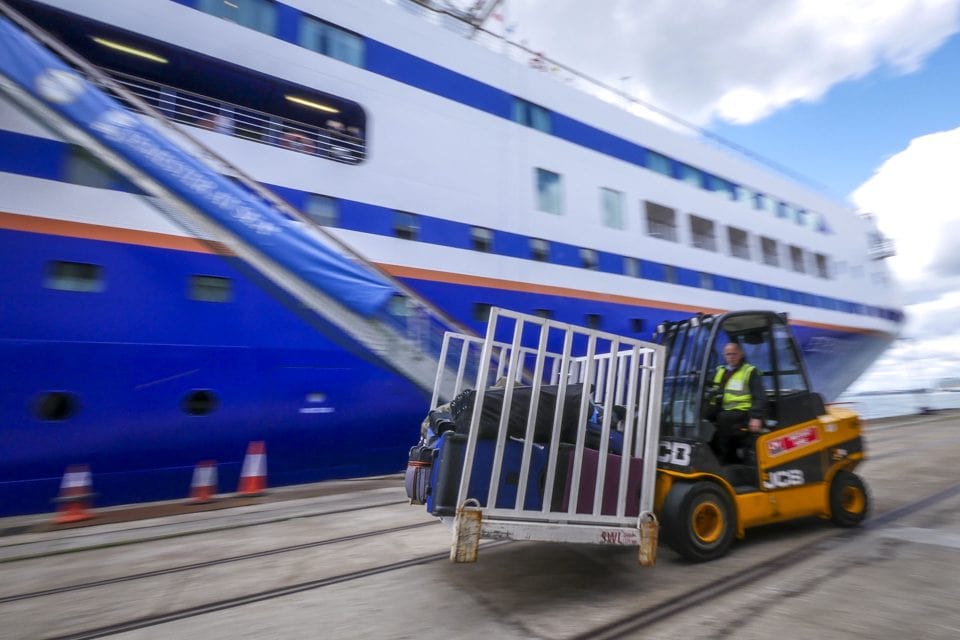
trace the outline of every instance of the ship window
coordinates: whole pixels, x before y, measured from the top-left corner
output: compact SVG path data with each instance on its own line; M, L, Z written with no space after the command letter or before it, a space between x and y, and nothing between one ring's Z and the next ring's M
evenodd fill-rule
M676 242L678 239L675 210L652 202L647 201L645 205L647 225L647 234L653 237Z
M131 192L137 192L136 187L120 174L109 167L84 148L74 145L69 145L65 163L63 179L67 182L78 185L104 189L121 190Z
M177 58L181 71L174 70L158 79L154 73L149 77L129 74L120 70L109 71L112 77L136 95L157 106L175 121L260 143L276 146L349 164L357 164L364 159L366 152L366 116L361 106L342 98L276 79L271 81L226 65L208 64L198 59ZM235 92L235 86L241 84L249 88L242 95ZM157 81L178 83L176 87L167 86ZM113 63L95 58L94 62ZM233 79L237 82L227 82L222 78Z
M232 295L232 283L231 279L217 276L195 275L190 277L189 286L189 298L198 301L223 303L231 301Z
M418 216L412 213L400 211L394 211L394 226L393 228L395 237L410 240L417 240L420 230Z
M488 253L493 251L494 234L492 230L480 227L471 227L471 245L474 250Z
M756 209L772 214L776 212L777 205L773 199L768 196L761 193L756 193L754 201L754 205Z
M671 265L664 265L664 281L672 284L676 284L678 280L677 275L676 268Z
M537 208L541 211L556 214L563 214L562 184L562 175L540 168L536 168L535 173L537 197Z
M801 273L805 272L804 259L804 253L801 248L790 245L789 250L792 270Z
M304 212L313 220L322 226L335 227L339 226L339 201L335 198L318 194L308 194L304 207Z
M601 200L601 204L603 215L603 224L609 227L617 229L624 229L625 225L623 211L623 193L609 188L600 188Z
M820 254L814 254L816 270L816 275L822 278L830 278L829 267L829 262L827 256Z
M519 98L514 98L512 109L512 119L516 122L528 127L547 133L551 133L552 129L551 120L551 112L543 107Z
M475 321L483 322L487 322L489 319L490 312L492 305L489 303L478 302L473 304L473 317Z
M539 308L534 310L534 314L537 316L548 320L553 318L554 314L553 310L547 309Z
M715 228L713 221L691 214L689 216L691 228L693 245L698 248L713 251L717 251Z
M602 324L602 316L599 314L593 313L589 313L584 316L586 326L591 329L600 329Z
M204 389L191 391L184 399L181 406L184 413L193 416L204 416L210 414L216 409L217 403L217 398L212 390Z
M773 239L761 236L761 248L763 256L763 263L775 267L779 266L779 254L777 241Z
M673 176L673 169L672 171L673 161L669 158L656 152L648 150L646 156L646 167L651 170L666 176L671 177Z
M708 175L707 178L708 189L727 199L736 201L738 198L738 186L727 180L718 176Z
M628 276L633 277L640 277L640 272L639 262L636 258L630 257L624 257L623 262L623 273Z
M779 217L798 224L801 224L801 215L799 210L794 206L784 202L780 202L777 215Z
M364 67L365 49L365 44L362 37L310 16L303 16L300 22L298 42L303 47L358 67Z
M221 18L235 22L245 27L271 35L275 34L276 17L277 9L275 3L269 0L198 0L196 6L199 10Z
M804 225L811 230L821 232L825 230L821 214L810 210L805 211L804 220Z
M743 289L742 285L742 281L735 279L730 279L729 284L729 289L731 293L737 294L741 294Z
M546 240L535 238L531 238L529 242L530 250L530 257L534 260L544 262L549 261L550 253L550 243Z
M642 333L645 329L646 326L644 318L630 318L630 325L632 332L637 333Z
M750 260L749 237L746 231L732 227L728 227L728 236L730 248L730 254L735 257Z
M703 174L700 170L685 164L680 164L680 179L684 182L698 188L703 187Z
M594 249L581 248L579 252L581 260L581 266L586 269L593 270L597 270L599 266L598 254Z
M34 405L35 416L42 421L62 421L74 416L78 406L78 401L75 395L67 392L55 391L57 392L44 392L37 398Z
M734 185L735 194L732 199L742 202L748 203L752 201L754 196L752 191L747 187L739 185Z
M714 283L714 279L712 274L701 272L699 275L699 287L705 289L711 290L715 288Z
M103 268L99 265L87 263L60 261L52 261L47 263L47 271L44 286L51 289L78 292L100 292L104 290Z

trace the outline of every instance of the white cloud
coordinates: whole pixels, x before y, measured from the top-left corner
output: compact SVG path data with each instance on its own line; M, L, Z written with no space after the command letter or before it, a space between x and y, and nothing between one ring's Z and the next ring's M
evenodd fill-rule
M891 268L909 292L923 292L928 299L939 291L955 290L960 276L960 182L957 178L957 168L960 164L960 128L952 130L931 134L914 139L905 150L888 159L851 197L860 209L874 213L880 229L896 243L897 256L890 259Z
M908 320L901 340L858 381L856 389L901 389L907 380L916 380L924 386L933 386L939 378L960 376L960 183L957 179L956 167L960 165L960 128L919 137L913 140L905 150L888 159L871 178L852 194L852 198L860 208L876 215L880 229L896 242L897 255L891 259L891 267L905 289L906 299L916 301L907 307Z
M916 69L927 55L960 27L960 0L777 0L720 0L695 2L670 0L592 0L507 0L500 10L506 24L517 23L513 38L525 40L530 47L614 86L630 88L631 92L690 121L705 125L714 117L745 125L797 101L815 101L835 84L860 77L884 65L902 74Z

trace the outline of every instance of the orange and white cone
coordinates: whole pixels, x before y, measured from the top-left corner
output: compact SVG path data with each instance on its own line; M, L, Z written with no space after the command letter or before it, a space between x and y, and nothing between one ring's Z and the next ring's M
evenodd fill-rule
M195 468L192 479L189 499L191 503L202 503L209 502L217 491L218 479L216 460L205 460L198 463Z
M60 488L60 495L53 501L58 504L56 513L53 519L53 524L67 524L86 520L93 517L89 510L91 501L94 496L91 485L91 476L87 465L69 465L65 471Z
M242 467L238 490L239 495L254 496L263 494L266 488L267 465L264 441L255 441L249 443L245 458Z

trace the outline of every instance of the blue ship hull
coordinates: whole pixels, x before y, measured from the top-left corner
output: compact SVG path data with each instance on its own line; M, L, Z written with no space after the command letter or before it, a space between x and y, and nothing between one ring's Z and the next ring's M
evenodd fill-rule
M89 463L99 506L185 497L196 461L213 458L220 462L221 491L234 490L247 442L266 440L271 485L400 472L410 443L415 440L429 399L412 384L320 334L283 301L274 298L219 256L44 234L2 231L0 237L0 271L18 276L3 280L2 350L5 372L0 417L0 448L5 454L0 476L0 515L49 510L67 464ZM891 339L885 335L795 326L816 387L830 396L842 390L830 388L870 361ZM406 283L479 332L484 328L471 318L475 299L518 310L552 308L558 321L582 322L583 300L413 279ZM24 273L41 274L47 261L65 256L105 266L106 291L98 296L46 289ZM647 334L662 320L683 318L687 312L591 301L591 309L601 313L611 331L625 332L633 319L642 319ZM214 304L189 300L184 293L188 277L201 272L233 278L235 304ZM69 392L77 399L75 414L63 421L40 420L33 405L38 389ZM183 412L184 399L194 390L211 390L217 403L210 415L193 416Z

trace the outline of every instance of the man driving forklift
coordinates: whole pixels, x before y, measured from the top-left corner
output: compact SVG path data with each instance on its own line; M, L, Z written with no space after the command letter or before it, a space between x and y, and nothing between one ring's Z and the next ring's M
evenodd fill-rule
M757 435L763 427L767 400L759 371L752 365L745 362L743 350L737 342L729 342L724 346L723 353L726 364L718 367L714 375L711 408L708 418L717 426L712 444L722 464L756 464L754 443ZM738 451L743 448L743 458L738 457Z

